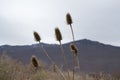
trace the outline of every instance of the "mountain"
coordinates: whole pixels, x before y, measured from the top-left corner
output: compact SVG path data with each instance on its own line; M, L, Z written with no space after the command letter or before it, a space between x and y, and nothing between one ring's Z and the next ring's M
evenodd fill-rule
M100 71L111 73L120 72L120 47L116 47L111 45L107 45L96 41L92 41L87 39L83 39L81 40L75 41L75 43L78 49L78 55L80 64L80 68L82 72L102 72ZM32 55L36 55L37 57L38 58L44 62L48 65L51 64L51 63L47 57L45 55L39 44L32 44L34 45L17 46L12 46L6 45L0 46L0 54L5 53L12 57L13 58L22 61L24 63L29 63ZM60 48L57 44L49 44L41 43L48 53L50 57L51 56L55 62L61 66L65 65L64 64L64 63ZM70 51L70 46L69 48L70 43L67 43L62 45L65 52L66 57L69 62L69 66L72 67L72 59L73 57L71 52Z

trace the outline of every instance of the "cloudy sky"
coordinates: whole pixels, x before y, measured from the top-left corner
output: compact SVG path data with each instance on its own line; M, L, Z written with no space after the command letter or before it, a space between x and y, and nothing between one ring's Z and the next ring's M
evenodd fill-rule
M59 27L62 33L63 37L63 43L70 42L72 39L70 28L66 23L66 21L65 17L68 12L72 15L73 22L73 27L75 35L75 39L77 40L86 38L91 40L98 41L102 42L102 43L120 46L120 0L71 0L0 0L0 45L10 44L11 45L26 45L26 44L30 45L35 43L33 35L33 31L37 31L40 35L42 39L42 42L49 43L57 43L55 39L54 29L55 27Z

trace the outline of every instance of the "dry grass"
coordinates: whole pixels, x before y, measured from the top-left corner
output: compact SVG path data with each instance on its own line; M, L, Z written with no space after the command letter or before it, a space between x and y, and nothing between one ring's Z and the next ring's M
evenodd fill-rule
M57 68L56 72L43 68L46 66L40 61L41 60L37 61L42 63L37 63L40 65L41 65L37 70L37 72L34 67L35 66L33 66L30 64L24 65L20 62L16 62L18 61L12 59L8 56L6 55L2 55L0 58L0 80L64 80L62 76L61 78L61 74L57 73L59 74L55 73L60 71ZM74 78L74 80L120 80L120 75L116 74L118 75L113 74L115 75L105 74L104 73L96 74L95 73L91 74L75 73ZM71 80L73 75L72 71L71 70L69 73L70 75ZM65 76L67 76L67 72L62 71L62 74Z

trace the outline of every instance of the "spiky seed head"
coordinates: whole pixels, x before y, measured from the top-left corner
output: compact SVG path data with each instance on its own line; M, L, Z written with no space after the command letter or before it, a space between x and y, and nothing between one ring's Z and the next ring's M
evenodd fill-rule
M38 61L36 57L36 56L32 56L31 61L33 66L36 68L40 65L38 65Z
M66 18L67 24L70 25L74 22L72 22L72 18L70 14L70 13L67 13Z
M34 34L34 38L36 42L37 41L40 42L41 38L37 32L35 30L33 34Z
M62 40L62 36L60 31L59 28L55 28L55 32L56 40L60 42Z
M77 56L78 52L78 51L77 47L73 44L70 44L70 48L74 55Z

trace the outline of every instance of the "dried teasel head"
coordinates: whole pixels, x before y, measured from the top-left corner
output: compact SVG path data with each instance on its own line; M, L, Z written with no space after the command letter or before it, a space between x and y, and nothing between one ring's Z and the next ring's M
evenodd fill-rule
M40 65L38 65L38 61L36 57L36 56L32 56L31 61L33 66L36 68Z
M77 56L78 55L78 51L77 47L73 44L70 44L70 48L74 55Z
M69 12L68 14L67 12L66 16L66 20L68 25L70 25L74 22L72 22L72 18Z
M60 42L62 40L62 36L60 31L59 28L55 28L55 32L56 40Z
M35 41L36 41L40 42L41 38L37 32L35 30L33 33Z

